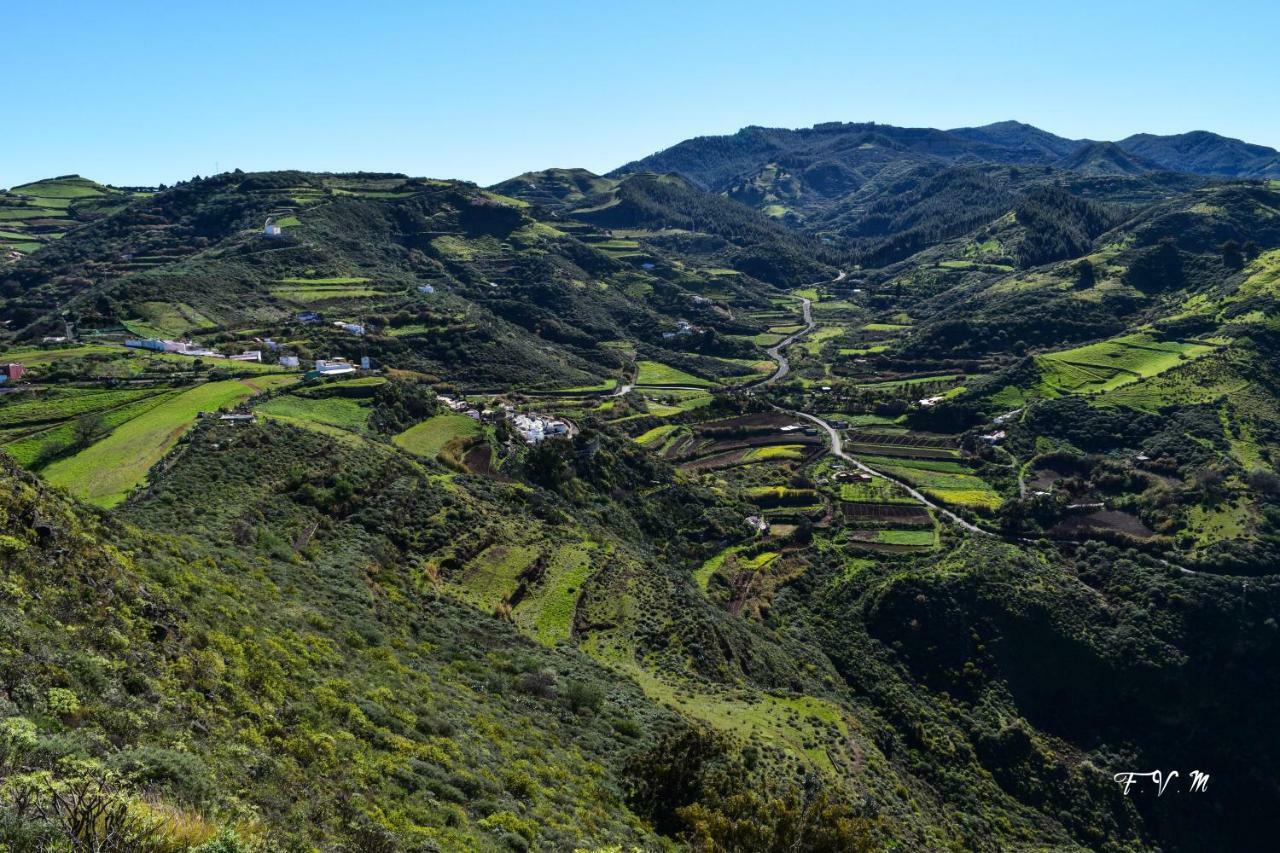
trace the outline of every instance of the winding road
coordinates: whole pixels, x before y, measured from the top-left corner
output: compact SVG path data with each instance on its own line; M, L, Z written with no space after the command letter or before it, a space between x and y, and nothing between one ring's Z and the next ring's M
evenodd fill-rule
M755 384L760 387L772 384L788 375L790 371L789 361L786 356L784 350L789 346L812 331L815 325L812 316L812 301L805 297L798 297L802 303L802 311L805 327L794 333L767 350L767 354L776 362L777 367L771 376Z
M938 505L908 483L878 471L843 451L842 439L838 430L823 418L808 412L777 408L808 420L823 429L828 435L830 442L830 451L833 455L850 463L865 473L897 484L916 500L967 531L981 535L992 536L996 535L971 523L953 512ZM816 325L812 316L812 301L805 297L795 297L801 300L804 328L794 333L767 350L768 355L774 360L777 366L773 374L757 383L754 387L763 387L781 380L790 373L790 366L785 349L811 332ZM847 274L842 271L836 278L826 284L841 281Z

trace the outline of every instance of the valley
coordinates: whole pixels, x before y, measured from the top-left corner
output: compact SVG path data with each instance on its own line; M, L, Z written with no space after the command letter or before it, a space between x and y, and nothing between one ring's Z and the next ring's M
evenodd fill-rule
M105 187L75 176L18 187L0 198L22 227L0 235L0 451L0 617L13 639L0 647L0 841L23 851L56 837L50 802L88 784L149 851L220 850L1144 850L1253 849L1273 832L1279 582L1280 160L1221 137L1069 140L1017 123L948 130L837 124L692 139L606 174L547 168L488 186L388 173L227 172L155 189ZM1151 766L1211 768L1215 807L1190 813L1171 797L1125 796L1112 775Z

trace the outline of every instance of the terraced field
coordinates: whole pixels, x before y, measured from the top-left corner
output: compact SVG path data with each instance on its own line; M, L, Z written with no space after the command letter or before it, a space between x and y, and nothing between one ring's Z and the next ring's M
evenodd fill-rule
M639 386L680 386L711 387L715 385L713 381L696 376L671 366L653 361L642 360L637 363L638 372L635 384Z
M417 455L433 459L453 440L475 436L481 434L482 428L478 422L464 415L452 413L446 413L433 416L395 436L392 441L398 446Z
M1201 357L1214 351L1214 345L1194 342L1158 341L1146 334L1133 334L1073 349L1034 357L1041 372L1041 388L1047 394L1074 394L1107 391L1148 378L1156 376L1189 360Z
M203 411L216 411L246 400L265 387L278 387L296 381L292 376L263 377L255 387L238 379L207 383L171 396L118 426L106 437L72 456L53 463L42 472L51 484L65 487L79 498L99 506L110 507L122 501L131 490L144 481L150 468L172 448Z

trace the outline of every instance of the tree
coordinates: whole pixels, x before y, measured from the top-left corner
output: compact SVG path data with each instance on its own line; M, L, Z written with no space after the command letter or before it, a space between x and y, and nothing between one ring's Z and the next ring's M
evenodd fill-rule
M1076 286L1081 289L1085 289L1093 287L1096 282L1096 270L1094 264L1087 259L1083 259L1076 264L1074 269L1076 277Z
M1220 249L1224 266L1233 270L1243 268L1245 261L1244 256L1238 243L1233 240L1227 240L1221 244Z
M78 418L73 427L74 444L75 448L82 448L87 446L106 430L104 418L98 413L91 413Z
M1184 283L1184 273L1181 255L1173 238L1165 238L1133 259L1125 275L1125 282L1141 291L1155 291L1176 289Z

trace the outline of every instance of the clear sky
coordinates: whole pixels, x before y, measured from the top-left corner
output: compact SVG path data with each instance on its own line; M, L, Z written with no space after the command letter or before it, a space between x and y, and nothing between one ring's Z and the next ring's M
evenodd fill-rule
M4 105L0 127L0 187L71 171L116 184L155 184L231 169L378 170L491 183L536 167L581 166L601 172L694 135L728 133L748 124L796 127L837 120L951 128L1014 118L1066 136L1114 140L1135 132L1172 133L1201 128L1280 148L1280 66L1276 62L1280 5L1273 2L953 2L686 0L563 2L261 0L257 2L32 0L5 4L0 42Z

